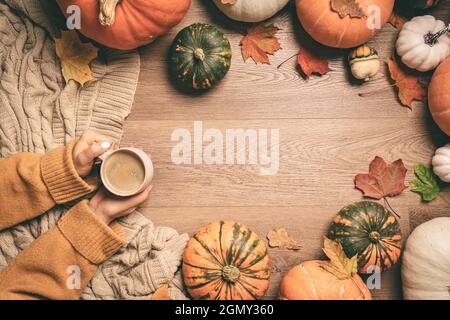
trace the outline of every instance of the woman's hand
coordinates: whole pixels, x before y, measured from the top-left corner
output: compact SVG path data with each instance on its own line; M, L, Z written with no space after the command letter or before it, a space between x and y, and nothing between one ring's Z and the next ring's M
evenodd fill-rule
M138 206L144 202L149 196L153 186L149 186L148 188L139 194L131 197L118 197L109 193L106 189L102 187L94 196L90 201L89 205L92 211L96 213L99 218L108 225L115 219L121 217L126 216L130 214L136 210Z
M115 143L113 140L92 130L89 130L84 133L76 143L73 149L73 162L76 170L78 174L82 177L88 176L92 169L95 159L113 147Z

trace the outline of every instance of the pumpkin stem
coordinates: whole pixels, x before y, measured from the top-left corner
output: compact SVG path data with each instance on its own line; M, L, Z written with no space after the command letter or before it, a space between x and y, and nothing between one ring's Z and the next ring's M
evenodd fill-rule
M204 61L205 57L205 53L204 53L203 49L199 48L196 48L194 52L194 55L197 60Z
M107 27L113 25L115 20L115 14L116 8L120 0L99 0L99 6L100 12L99 17L99 21L101 25Z
M443 35L450 31L450 23L447 27L441 30L434 34L430 32L428 33L424 36L425 42L425 44L429 45L431 47L438 43L438 39Z
M222 272L222 276L227 282L234 283L240 278L240 271L237 267L230 265L223 267Z
M373 243L377 243L380 239L380 234L376 231L372 231L371 233L370 231L369 237L371 242Z

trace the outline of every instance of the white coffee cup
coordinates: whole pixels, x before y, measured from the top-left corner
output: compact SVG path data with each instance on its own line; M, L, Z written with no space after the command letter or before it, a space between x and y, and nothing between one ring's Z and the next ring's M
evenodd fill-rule
M108 191L117 196L123 197L127 197L139 194L140 193L149 187L153 178L154 170L152 161L146 152L143 151L143 150L131 147L124 148L120 148L112 151L106 151L103 155L99 157L102 161L100 169L100 177L104 186ZM144 170L144 178L140 186L136 189L129 192L120 191L111 184L108 179L106 172L106 165L109 159L114 155L121 152L127 152L131 153L140 160L143 166Z

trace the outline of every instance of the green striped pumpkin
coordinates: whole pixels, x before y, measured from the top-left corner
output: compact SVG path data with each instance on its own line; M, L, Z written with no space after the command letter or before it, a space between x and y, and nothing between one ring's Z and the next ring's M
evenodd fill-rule
M169 64L170 72L174 78L178 80L183 86L192 89L208 89L214 86L217 82L225 77L230 68L232 53L230 43L224 34L216 27L212 25L197 23L185 28L178 33L170 50L169 57Z
M256 234L240 223L229 221L220 221L204 226L191 238L186 247L183 256L182 274L185 285L192 298L203 300L250 300L262 298L267 290L269 285L270 270L271 266L269 253L263 240Z
M393 214L388 211L381 205L375 202L365 201L350 205L342 209L335 217L332 224L329 236L330 239L337 240L341 243L346 254L350 258L358 254L358 271L361 273L372 273L376 270L373 266L377 266L381 272L388 269L398 261L401 253L401 242L402 238L399 223Z

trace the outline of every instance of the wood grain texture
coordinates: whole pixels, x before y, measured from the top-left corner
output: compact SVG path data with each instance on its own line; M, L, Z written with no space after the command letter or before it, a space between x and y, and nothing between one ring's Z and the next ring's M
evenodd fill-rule
M269 230L278 227L286 227L291 235L303 245L298 252L270 249L274 264L271 285L266 298L276 298L280 279L288 269L301 261L323 257L321 251L323 236L327 234L331 219L338 210L349 203L362 200L361 193L354 189L353 179L357 173L367 172L370 161L378 154L390 162L402 158L408 169L407 182L413 179L412 166L418 162L429 163L436 147L450 141L434 124L424 104L416 103L412 111L402 107L397 99L395 90L389 86L387 70L383 69L374 81L362 84L354 81L349 74L346 62L347 51L328 49L315 44L304 32L297 21L292 4L268 22L281 28L279 36L283 49L271 58L272 65L255 65L251 60L244 64L240 52L239 42L247 25L231 21L222 15L209 0L194 0L189 14L181 24L165 36L141 50L142 64L141 76L133 110L125 126L125 133L122 143L140 145L151 152L155 167L154 189L150 198L140 210L156 224L169 226L192 235L201 226L214 220L231 219L244 223L264 238ZM185 128L193 131L193 121L203 121L204 130L215 127L224 133L226 129L279 129L280 169L275 176L262 176L256 165L175 165L171 159L171 152L176 142L170 141L174 129ZM187 94L178 90L167 75L167 51L176 33L193 22L212 22L224 30L231 42L234 56L231 71L218 87L204 94ZM448 187L432 204L422 204L418 195L407 190L398 197L390 199L390 203L401 216L402 231L406 238L410 231L409 213L431 211L439 215L450 215L450 191ZM292 60L278 70L277 65L297 52L300 46L312 47L330 60L333 71L324 77L314 77L306 82L300 76ZM401 283L398 266L382 275L382 289L373 291L375 299L401 299ZM377 37L370 42L379 52L384 61L391 56L397 33L393 26L387 25ZM433 14L450 22L450 1L444 1ZM369 98L359 98L358 93L386 88Z

